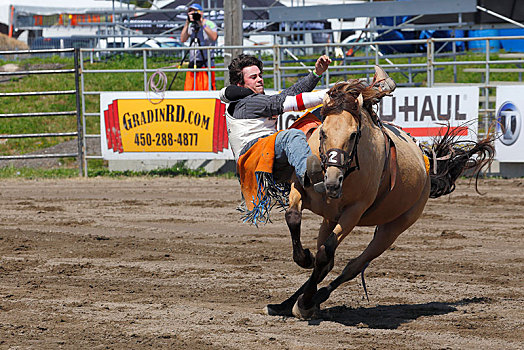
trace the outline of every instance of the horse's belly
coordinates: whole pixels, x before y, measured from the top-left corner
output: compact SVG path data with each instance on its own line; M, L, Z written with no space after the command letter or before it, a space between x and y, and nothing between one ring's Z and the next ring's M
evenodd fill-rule
M373 208L373 211L369 212L365 212L356 226L372 226L385 224L394 220L408 212L414 208L414 206L422 205L424 206L428 199L430 182L428 177L427 185L421 188L421 192L416 195L406 195L405 191L403 195L391 192L386 198Z

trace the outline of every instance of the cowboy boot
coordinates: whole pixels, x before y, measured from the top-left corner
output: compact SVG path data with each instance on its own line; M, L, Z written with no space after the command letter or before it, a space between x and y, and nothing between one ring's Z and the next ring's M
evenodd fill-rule
M396 89L396 84L392 78L379 66L375 64L375 72L372 84L373 88L374 88L380 92L384 92L388 95Z
M307 160L306 169L306 175L309 179L311 185L313 185L313 189L318 193L325 193L326 189L324 182L324 178L322 166L320 161L318 157L312 154L312 155L308 156Z

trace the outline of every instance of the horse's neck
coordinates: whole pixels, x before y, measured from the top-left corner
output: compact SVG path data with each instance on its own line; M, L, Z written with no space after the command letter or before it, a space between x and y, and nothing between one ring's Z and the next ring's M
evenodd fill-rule
M368 135L368 137L381 133L380 128L373 120L373 118L371 114L366 108L362 107L360 115L361 119L361 127L363 136L366 137L363 135Z

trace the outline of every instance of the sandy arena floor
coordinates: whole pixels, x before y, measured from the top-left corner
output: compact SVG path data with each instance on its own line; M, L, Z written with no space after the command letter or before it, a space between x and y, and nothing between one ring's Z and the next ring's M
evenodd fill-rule
M481 181L480 189L487 194L479 197L467 180L461 180L452 195L429 201L424 214L416 224L400 236L394 246L371 264L365 273L370 300L366 301L359 277L340 287L323 306L320 319L304 321L293 318L267 316L262 312L265 304L281 302L306 280L311 271L299 268L292 260L289 234L281 212L273 212L274 223L258 228L239 223L239 189L237 179L181 178L132 179L3 180L0 187L0 349L131 349L154 348L187 349L524 349L524 179ZM337 249L336 264L327 281L338 275L348 260L360 253L372 237L372 228L358 228ZM313 248L320 218L306 211L303 224L303 242L306 247Z

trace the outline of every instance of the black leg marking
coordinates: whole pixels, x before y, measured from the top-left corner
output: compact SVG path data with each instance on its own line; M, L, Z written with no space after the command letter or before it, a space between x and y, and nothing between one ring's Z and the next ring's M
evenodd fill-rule
M285 216L287 225L290 231L292 241L293 251L293 259L300 267L307 268L312 268L314 265L315 258L308 248L304 250L301 241L301 224L302 214L297 210L293 208L289 208L286 212Z
M315 262L315 267L310 277L306 283L306 285L303 296L299 300L299 307L302 309L309 309L315 306L313 298L317 292L317 286L327 275L334 265L334 255L337 245L337 238L335 234L331 233L319 250Z
M266 311L268 315L277 316L292 316L292 310L293 306L303 292L306 286L307 282L306 282L290 297L280 304L268 304L266 307Z

